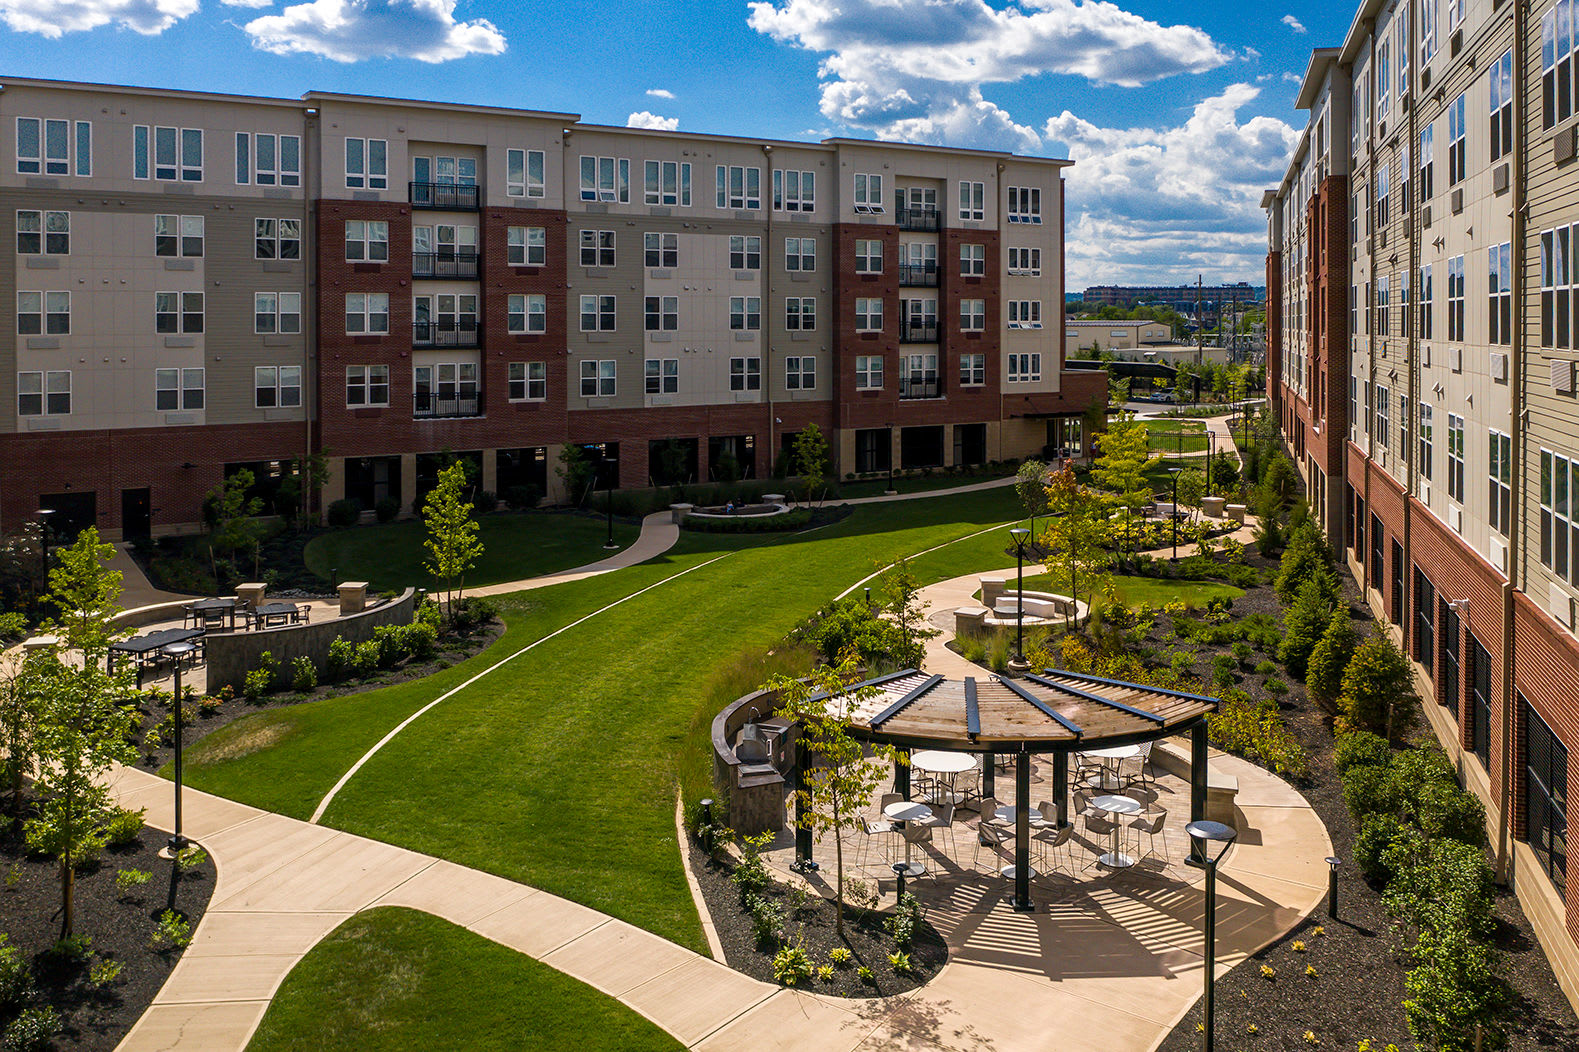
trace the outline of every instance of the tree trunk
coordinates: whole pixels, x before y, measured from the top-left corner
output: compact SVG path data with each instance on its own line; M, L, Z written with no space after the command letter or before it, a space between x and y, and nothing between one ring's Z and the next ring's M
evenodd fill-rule
M65 820L63 832L63 849L61 859L62 901L62 920L60 937L64 939L72 934L74 918L74 867L72 857L73 844L70 799L68 794L65 812Z
M842 940L845 936L843 908L844 876L842 845L842 811L837 790L831 794L831 805L834 822L836 861L836 932Z

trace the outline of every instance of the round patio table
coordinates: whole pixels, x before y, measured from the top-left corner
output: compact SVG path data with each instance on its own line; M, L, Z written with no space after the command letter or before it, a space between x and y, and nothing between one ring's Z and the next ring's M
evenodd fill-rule
M1141 751L1139 745L1123 745L1108 748L1084 751L1079 755L1100 760L1105 771L1100 775L1087 777L1084 783L1092 788L1113 791L1121 791L1124 787L1124 776L1118 772L1123 761L1140 755Z
M1119 815L1131 815L1139 813L1143 808L1140 802L1128 796L1104 795L1093 798L1091 802L1094 807L1110 814ZM1102 864L1115 869L1132 867L1136 860L1118 850L1118 829L1116 824L1111 836L1110 851L1099 857L1098 861Z
M911 801L900 801L890 804L883 809L884 816L903 825L926 819L932 815L932 809L923 804ZM905 843L905 875L909 877L917 877L925 874L925 865L919 861L911 861L912 843L907 837Z
M1011 805L1004 805L995 809L992 820L997 823L1013 826L1017 818L1017 809ZM1030 825L1035 826L1039 824L1045 824L1045 820L1038 809L1032 808L1027 815Z
M972 754L938 750L924 750L913 753L910 758L910 766L915 770L942 776L940 780L946 783L946 789L932 789L927 795L928 801L935 804L960 803L962 796L954 790L954 779L959 774L972 769L976 766L976 760Z

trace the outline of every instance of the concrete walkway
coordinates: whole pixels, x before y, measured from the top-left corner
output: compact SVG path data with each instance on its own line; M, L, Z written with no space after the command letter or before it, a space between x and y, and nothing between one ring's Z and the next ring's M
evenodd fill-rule
M107 564L107 568L122 573L122 591L120 604L124 610L194 598L190 595L161 590L155 587L127 550L128 544L114 544L114 554Z

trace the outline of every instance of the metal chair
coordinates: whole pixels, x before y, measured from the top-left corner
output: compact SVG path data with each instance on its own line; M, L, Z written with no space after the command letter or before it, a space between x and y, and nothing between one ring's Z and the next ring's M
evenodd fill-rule
M953 829L956 805L952 803L947 803L933 808L932 815L916 824L931 830L937 830L946 835L948 842L948 853L952 859L956 850Z
M1054 824L1040 826L1031 836L1038 853L1038 863L1043 872L1047 872L1047 857L1050 852L1054 852L1063 847L1065 856L1069 857L1069 847L1073 834L1073 826L1060 827ZM1072 875L1073 867L1071 858L1067 869ZM1055 863L1053 869L1062 868Z
M1139 745L1140 752L1137 756L1123 762L1135 761L1135 772L1133 779L1148 788L1153 784L1155 770L1151 770L1151 752L1156 742L1149 741ZM1123 764L1121 763L1121 774Z
M1001 825L988 821L991 811L984 809L982 819L978 824L978 834L973 855L973 868L978 865L980 851L983 846L990 847L995 858L997 858L997 848L1011 839L1011 831Z
M1152 811L1143 812L1132 819L1127 825L1133 834L1136 852L1141 858L1159 853L1156 849L1157 837L1162 834L1168 812L1165 808ZM1143 834L1148 837L1148 846L1144 854L1140 853L1140 838ZM1166 862L1166 838L1164 834L1164 850L1160 853Z
M860 855L855 867L859 871L864 870L873 839L880 837L891 837L897 832L895 824L885 819L872 819L863 817L861 829L862 835ZM891 855L888 846L888 842L885 838L882 843L883 859L886 866Z
M1119 830L1119 824L1102 813L1095 813L1086 817L1086 832L1088 837L1093 836L1107 838L1109 845L1113 842L1112 838ZM1111 849L1099 841L1095 843L1099 849L1097 853L1086 867L1087 869L1100 864L1100 858L1102 854Z

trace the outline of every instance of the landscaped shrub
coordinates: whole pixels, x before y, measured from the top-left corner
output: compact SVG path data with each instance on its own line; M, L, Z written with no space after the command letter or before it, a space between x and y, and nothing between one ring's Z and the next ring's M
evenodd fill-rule
M360 505L353 499L342 499L332 502L328 507L326 516L329 526L336 528L344 528L356 525L360 518Z
M0 1018L11 1015L23 1005L31 993L33 985L31 971L26 958L18 947L10 944L8 935L0 932Z
M535 484L509 486L504 492L503 497L505 502L512 510L519 511L531 510L537 507L541 501L543 496L542 492Z
M1454 782L1438 782L1428 783L1419 793L1415 805L1415 819L1428 836L1455 841L1477 848L1484 848L1487 843L1486 816L1484 805L1477 796L1458 787Z
M351 673L355 659L355 644L344 637L336 637L330 644L326 656L323 671L324 678L332 682L342 680Z
M806 952L799 943L779 949L773 960L773 971L774 979L786 986L795 986L811 978L816 968Z
M1391 877L1391 871L1385 863L1387 853L1404 832L1406 826L1392 814L1371 814L1361 825L1359 834L1356 839L1354 851L1355 861L1362 874L1373 881L1383 884Z
M60 1033L62 1026L58 1015L53 1007L47 1006L23 1009L5 1029L0 1045L7 1052L43 1052L50 1047L54 1038Z
M1285 605L1292 602L1301 584L1318 573L1331 570L1332 556L1324 537L1314 520L1307 518L1296 528L1291 531L1286 549L1283 553L1278 574L1274 582L1274 590Z
M392 497L385 497L378 500L375 505L375 515L378 522L385 523L392 521L399 515L401 506L400 501Z
M1299 589L1294 603L1284 615L1284 633L1278 655L1293 678L1303 681L1306 677L1309 657L1322 636L1330 619L1332 607L1324 596L1320 585L1314 580L1308 580Z
M138 842L144 823L145 807L134 811L118 807L104 825L104 840L109 847L126 847Z
M379 667L380 646L376 640L368 640L356 645L352 666L352 674L363 678L373 675Z
M1497 974L1502 955L1491 945L1460 929L1443 932L1425 931L1408 954L1417 963L1405 974L1405 986L1408 996L1403 1004L1411 1033L1422 1045L1446 1052L1466 1052L1475 1047L1474 1034L1477 1021L1490 1030L1492 1022L1507 999L1506 987ZM1493 1033L1487 1044L1496 1039Z
M1338 705L1348 729L1370 730L1396 742L1412 728L1419 702L1409 662L1389 638L1379 634L1359 644L1345 670Z
M260 667L249 671L245 675L243 682L242 696L249 702L256 703L262 700L272 689L274 682L274 673L270 668ZM157 727L153 733L159 733Z
M1343 795L1345 803L1357 823L1363 825L1365 819L1375 814L1396 814L1400 807L1395 793L1392 767L1356 766L1350 768L1342 777Z
M404 651L420 660L430 659L437 651L438 629L426 620L416 620L402 629Z
M1359 643L1359 634L1355 631L1347 604L1332 613L1320 640L1313 649L1307 663L1306 686L1312 700L1330 714L1338 713L1338 698L1341 692L1343 675Z
M771 880L767 867L761 856L761 850L772 842L773 836L771 832L742 838L742 857L731 876L732 881L740 891L743 903L748 903L749 899L768 886Z
M683 524L686 529L697 532L720 533L752 533L779 532L803 529L812 523L817 513L808 508L798 508L776 515L744 516L717 518L704 518L688 517ZM837 513L822 512L823 516L831 519L836 517Z
M1234 688L1224 693L1219 711L1207 717L1210 741L1220 748L1260 763L1274 772L1296 778L1308 777L1309 763L1303 748L1287 727L1277 710L1275 703L1255 704L1244 691Z
M836 601L813 617L810 624L798 630L794 635L816 647L825 661L834 662L847 650L854 649L868 669L876 662L892 663L899 666L916 665L920 662L906 659L912 657L903 630L891 620L880 616L860 598L854 597ZM989 639L989 653L997 642L1000 632Z
M499 504L499 497L492 491L483 490L477 492L474 502L475 511L482 514L490 513L496 510Z
M760 946L769 946L778 942L784 927L785 919L782 909L771 899L753 893L746 896L745 907L751 918L753 940Z
M316 667L311 658L305 655L301 655L296 658L292 664L292 686L295 691L306 693L315 689L318 684L318 675Z
M1369 732L1357 731L1339 735L1335 740L1335 766L1338 774L1343 777L1352 767L1365 766L1386 768L1392 759L1392 749L1384 739Z
M455 601L451 607L451 622L456 631L465 632L490 623L497 618L497 605L491 600L485 597L469 596Z
M376 646L378 655L377 664L379 668L390 668L399 663L405 655L404 642L404 626L384 625L375 627L373 634L373 642Z

